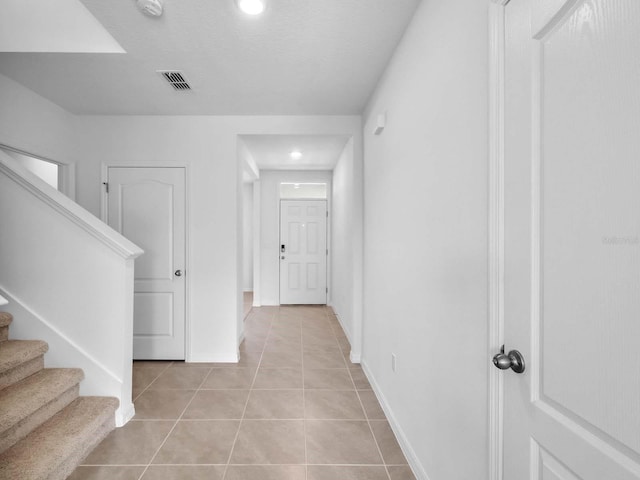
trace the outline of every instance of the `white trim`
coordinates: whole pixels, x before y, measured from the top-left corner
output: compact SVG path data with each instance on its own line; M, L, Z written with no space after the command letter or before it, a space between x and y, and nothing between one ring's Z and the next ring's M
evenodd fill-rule
M352 221L356 225L353 232L352 250L353 260L352 306L351 310L352 320L352 357L360 361L363 351L364 299L364 204L364 177L363 164L364 160L363 147L363 137L353 135L351 145L352 151L353 173ZM360 141L356 149L356 138Z
M134 163L110 163L102 162L101 167L101 219L104 224L108 224L108 199L106 189L102 187L102 182L108 182L108 174L109 168L180 168L184 169L185 189L185 264L183 269L186 273L185 278L185 306L184 310L185 320L185 333L184 358L185 362L192 362L191 343L191 310L192 300L191 296L190 267L192 265L191 256L192 251L190 230L191 226L190 217L190 212L192 189L190 188L191 182L189 165L184 163L157 161L159 162L146 162L143 161Z
M352 350L349 356L351 363L356 364L360 364L361 362L361 354L359 353L357 353Z
M188 363L239 363L239 355L237 352L233 354L211 354L193 355Z
M119 406L115 412L115 423L116 427L120 427L126 424L135 414L135 409L133 403L129 400L128 404L123 400L121 391L123 383L122 379L76 343L31 308L27 306L25 301L16 296L12 293L4 286L0 285L0 289L6 296L10 298L13 305L20 309L21 314L28 314L29 317L42 325L50 332L58 339L68 346L70 350L79 355L76 360L84 359L87 363L83 365L74 362L74 366L82 368L86 372L89 364L104 375L99 381L103 386L110 382L115 386L117 385L120 391L118 398L120 402ZM99 392L90 392L94 395Z
M124 381L108 368L102 364L88 352L81 347L53 325L36 312L27 306L26 302L12 293L4 286L0 284L0 289L26 312L45 326L95 366L116 382L122 384Z
M125 406L121 405L119 409L115 413L115 427L122 427L132 419L135 415L135 409L134 405L131 401L129 404Z
M490 0L489 11L489 169L488 247L488 317L488 362L504 342L504 319L503 315L504 297L504 136L505 28L505 7L509 0ZM503 376L500 371L490 366L488 380L488 426L489 480L503 480L503 409L504 395Z
M58 174L58 187L59 191L71 199L75 201L76 197L75 181L76 177L76 166L74 162L66 163L56 161L46 157L21 150L5 144L0 144L0 149L7 150L22 155L34 158L39 160L57 165L59 167Z
M367 366L366 362L362 362L362 368L371 386L373 391L376 396L397 439L401 449L407 460L409 465L417 480L430 480L428 475L417 455L399 424L379 386Z
M341 316L337 311L335 305L327 304L332 310L348 340L351 347L349 358L352 364L361 364L361 352L356 351L353 346L352 333L345 326L341 318Z
M189 165L183 163L180 167L184 168L185 176L185 250L185 269L186 273L185 278L185 309L184 313L185 317L185 362L190 362L192 357L192 335L191 312L193 303L192 296L191 280L192 276L190 273L193 264L191 255L194 250L191 243L192 239L191 230L191 209L192 201L195 203L192 199L191 176Z
M143 250L99 220L66 196L20 165L3 152L0 156L0 171L16 183L80 228L97 239L103 244L125 259L133 259L142 254Z
M253 181L253 269L253 307L261 307L261 219L261 185L260 180Z

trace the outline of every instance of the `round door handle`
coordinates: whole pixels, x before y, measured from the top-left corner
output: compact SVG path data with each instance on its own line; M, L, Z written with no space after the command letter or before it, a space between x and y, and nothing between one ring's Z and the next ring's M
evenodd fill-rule
M496 367L501 370L505 370L510 368L516 373L523 373L525 370L525 363L524 358L520 352L516 350L511 350L507 355L502 351L493 357L493 362Z
M174 274L176 274L174 275L178 277L182 276L183 273L182 270L176 270Z

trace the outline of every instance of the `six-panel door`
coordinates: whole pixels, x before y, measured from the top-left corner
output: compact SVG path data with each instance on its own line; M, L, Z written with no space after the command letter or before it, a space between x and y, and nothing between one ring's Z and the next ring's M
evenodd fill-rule
M326 260L327 255L326 246L327 205L325 200L281 200L280 231L280 304L325 304L327 299Z

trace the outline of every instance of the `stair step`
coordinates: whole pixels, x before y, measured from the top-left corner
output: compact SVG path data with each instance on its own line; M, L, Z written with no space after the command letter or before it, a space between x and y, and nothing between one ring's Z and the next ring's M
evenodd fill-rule
M44 369L0 391L0 452L2 452L23 438L78 397L79 383L84 377L82 369Z
M9 340L0 344L0 390L27 377L35 373L44 367L44 360L43 356L48 349L47 343L39 340Z
M10 325L13 319L12 314L11 314L7 312L0 312L0 327L5 327Z
M68 477L88 454L115 427L114 416L119 400L109 397L80 397L12 447L0 455L0 477L4 480L62 480Z
M11 314L7 312L0 312L0 342L8 341L8 336L9 326L11 323L13 318Z

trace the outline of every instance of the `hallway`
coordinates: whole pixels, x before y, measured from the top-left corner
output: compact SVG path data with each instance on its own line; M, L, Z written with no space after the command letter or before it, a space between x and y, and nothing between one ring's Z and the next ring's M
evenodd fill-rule
M179 362L135 362L133 392L136 415L126 426L111 433L71 476L71 480L183 480L414 480L412 474L362 369L348 361L349 343L331 309L323 306L254 307L245 321L245 339L240 348L241 358L239 364L186 364Z

